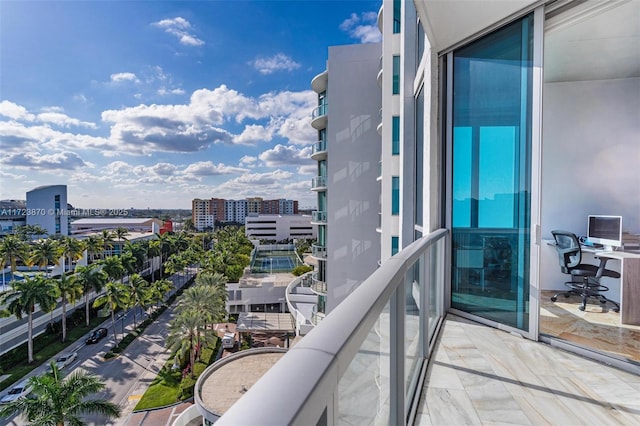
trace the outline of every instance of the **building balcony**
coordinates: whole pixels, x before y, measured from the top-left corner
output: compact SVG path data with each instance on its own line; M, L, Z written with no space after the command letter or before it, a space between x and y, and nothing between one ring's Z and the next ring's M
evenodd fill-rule
M312 323L316 326L325 318L325 313L323 312L318 312L317 310L317 306L312 312L312 320L311 318Z
M377 16L377 24L380 32L382 33L383 31L383 11L384 7L385 6L381 5Z
M326 190L326 177L324 176L317 176L312 179L311 191L321 191Z
M382 136L383 121L382 120L382 106L379 111L379 116L380 120L378 125L377 126L377 130L378 134Z
M640 424L640 413L637 408L638 375L566 351L445 312L443 290L447 284L447 271L451 267L446 253L450 244L448 230L439 230L420 239L398 253L391 262L385 262L328 315L312 310L312 321L317 328L293 347L254 384L218 421L217 426L246 424L247 414L259 407L261 416L251 418L252 424L314 424L331 425L353 422L357 414L358 424L492 424L498 421L515 424L551 424L580 423L581 414L588 413L588 419L605 419L601 423L616 419L622 424ZM295 386L282 386L283 377L289 377L292 371L304 372ZM415 309L404 309L408 290ZM478 382L493 392L478 392ZM507 407L497 414L495 406ZM567 366L572 369L567 377Z
M382 87L383 68L383 58L381 55L379 65L379 70L377 76L377 82L379 87Z
M326 128L327 122L328 104L324 104L316 107L312 112L312 119L311 124L316 130L320 130Z
M328 70L327 72L326 70L321 73L317 75L312 79L311 84L312 90L317 93L321 93L325 91L326 91L327 87L328 79Z
M327 158L327 146L326 141L322 140L321 140L319 141L318 141L313 145L312 150L311 159L316 160L314 161L319 161L323 160Z
M377 181L381 182L382 180L382 171L383 163L381 159L378 164L378 175L376 179Z
M326 259L326 247L322 245L314 244L312 246L312 257L313 257L317 259Z
M327 220L327 212L325 211L313 211L312 214L311 224L316 225L321 225L326 224Z
M323 296L327 294L327 284L325 281L318 279L318 272L314 272L312 275L312 281L311 290L317 294Z

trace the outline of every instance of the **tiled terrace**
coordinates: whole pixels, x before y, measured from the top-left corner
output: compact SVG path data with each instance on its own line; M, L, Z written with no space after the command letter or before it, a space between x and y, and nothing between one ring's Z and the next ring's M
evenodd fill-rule
M501 424L524 425L640 425L640 376L625 372L562 350L454 316L450 314L446 320L425 381L420 410L416 417L414 425L494 425Z

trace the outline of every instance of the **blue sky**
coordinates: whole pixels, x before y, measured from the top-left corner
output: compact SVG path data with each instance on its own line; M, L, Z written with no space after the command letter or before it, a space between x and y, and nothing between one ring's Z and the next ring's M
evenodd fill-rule
M325 69L328 46L381 41L375 20L381 1L300 0L296 1L12 1L0 0L0 199L24 199L27 191L43 184L67 184L69 202L79 208L191 208L191 199L215 197L233 199L253 197L298 199L301 206L315 206L315 196L308 188L317 168L309 156L317 135L308 123L317 97L310 89L310 80Z

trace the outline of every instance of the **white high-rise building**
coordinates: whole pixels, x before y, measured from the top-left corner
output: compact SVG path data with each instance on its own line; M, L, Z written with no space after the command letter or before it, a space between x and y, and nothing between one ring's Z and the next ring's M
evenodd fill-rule
M38 187L26 193L26 224L39 226L46 230L49 235L69 235L69 212L67 208L67 185L48 185Z
M318 132L318 141L314 144L312 156L318 163L318 172L312 183L312 190L317 192L317 211L313 212L313 223L318 226L318 239L312 248L312 255L317 261L313 288L319 295L318 310L319 318L330 311L376 269L380 256L380 239L376 231L379 215L379 199L380 187L377 181L380 157L380 136L376 131L381 103L380 90L376 80L381 52L380 43L329 47L327 69L312 80L312 88L318 95L318 106L313 112L312 125Z

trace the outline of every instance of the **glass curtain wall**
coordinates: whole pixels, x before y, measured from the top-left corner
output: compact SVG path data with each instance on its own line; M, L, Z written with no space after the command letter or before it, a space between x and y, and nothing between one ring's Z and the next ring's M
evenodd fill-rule
M452 207L452 307L468 313L524 330L529 330L529 305L530 173L533 16L529 15L453 52Z

